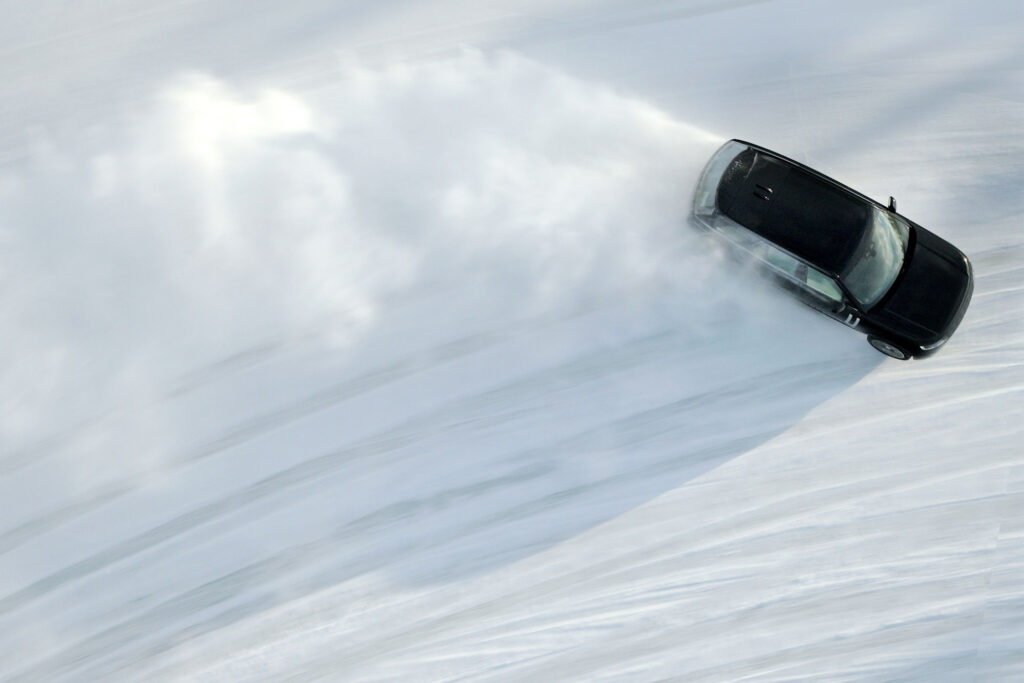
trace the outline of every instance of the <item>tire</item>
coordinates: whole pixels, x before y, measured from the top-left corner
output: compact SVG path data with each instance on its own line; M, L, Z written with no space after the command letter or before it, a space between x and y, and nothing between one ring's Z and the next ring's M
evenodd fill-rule
M898 360L908 360L911 356L904 348L880 338L869 336L868 341L870 345L883 354Z

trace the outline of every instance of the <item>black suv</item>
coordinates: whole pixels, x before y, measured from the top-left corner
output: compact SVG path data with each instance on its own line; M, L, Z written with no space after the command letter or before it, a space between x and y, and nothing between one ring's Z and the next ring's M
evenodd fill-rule
M731 139L715 153L703 171L694 200L694 217L698 224L723 237L766 267L776 282L819 311L867 334L869 343L880 352L901 360L930 355L947 341L964 316L973 292L973 272L968 258L953 245L897 213L892 197L887 207L826 176L781 155L748 142Z

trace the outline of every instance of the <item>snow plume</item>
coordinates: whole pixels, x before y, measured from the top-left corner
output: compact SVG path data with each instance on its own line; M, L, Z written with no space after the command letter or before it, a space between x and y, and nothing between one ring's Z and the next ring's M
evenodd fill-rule
M0 173L0 323L2 330L0 441L8 469L29 457L46 438L127 406L152 405L183 373L262 342L318 331L320 341L350 350L376 323L384 306L427 290L447 292L451 305L524 314L625 290L693 282L697 266L682 259L692 183L716 141L643 103L563 75L511 54L492 56L468 52L453 60L376 69L347 64L337 82L310 95L275 88L243 89L202 74L182 75L150 102L86 133L36 130L30 155ZM133 420L138 438L156 452L169 445L158 409L146 420ZM104 444L75 439L79 449L142 452L121 429Z

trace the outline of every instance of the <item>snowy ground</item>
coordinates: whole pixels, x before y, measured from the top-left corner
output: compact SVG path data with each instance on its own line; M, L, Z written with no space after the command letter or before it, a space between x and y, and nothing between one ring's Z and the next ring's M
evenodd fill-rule
M1024 9L1018 2L885 2L538 0L371 2L197 0L5 3L0 64L0 669L1 680L478 679L1020 679L1024 674L1024 100ZM728 136L754 140L806 162L878 198L896 195L901 211L969 253L977 279L973 303L958 333L935 358L906 364L882 358L858 336L763 287L685 225L691 189L707 156Z

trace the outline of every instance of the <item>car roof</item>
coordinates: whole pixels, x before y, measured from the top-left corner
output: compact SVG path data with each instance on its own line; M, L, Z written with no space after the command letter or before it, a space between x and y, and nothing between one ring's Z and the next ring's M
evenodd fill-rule
M751 146L736 157L724 173L717 192L717 202L720 210L735 221L821 269L837 274L843 272L852 259L868 228L871 203L838 183L793 161L764 149Z

